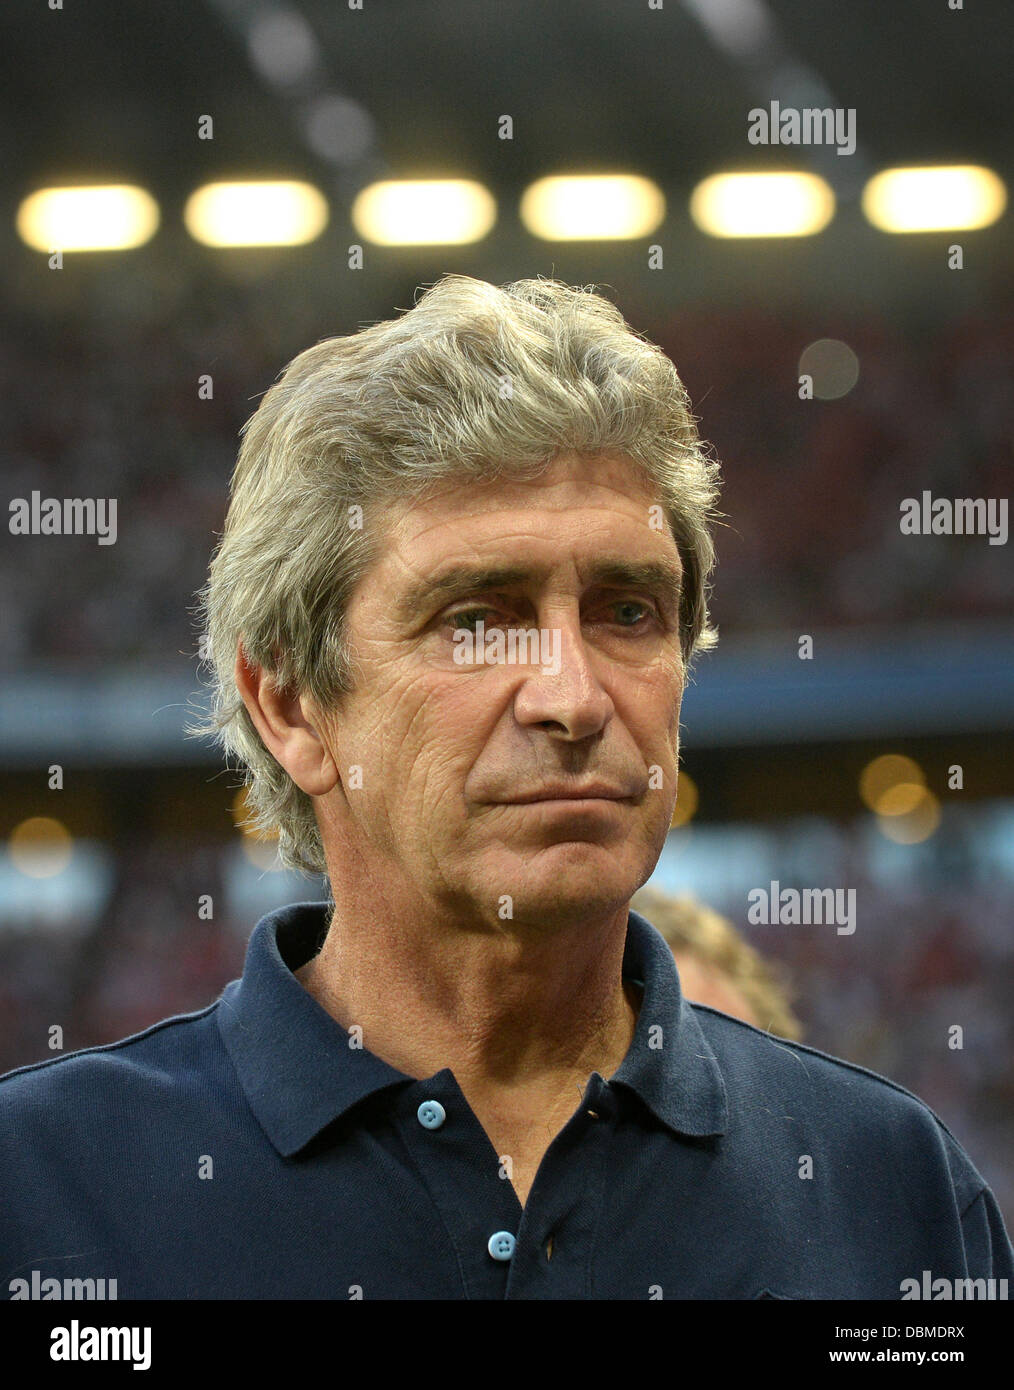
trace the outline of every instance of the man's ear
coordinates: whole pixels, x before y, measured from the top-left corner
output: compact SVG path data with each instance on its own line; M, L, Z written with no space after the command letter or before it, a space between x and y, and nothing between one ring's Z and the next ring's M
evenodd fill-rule
M332 790L339 780L337 767L319 727L321 721L311 699L291 691L278 690L269 671L248 660L241 642L237 646L237 656L234 673L236 684L245 706L266 748L300 788L310 796L323 796Z

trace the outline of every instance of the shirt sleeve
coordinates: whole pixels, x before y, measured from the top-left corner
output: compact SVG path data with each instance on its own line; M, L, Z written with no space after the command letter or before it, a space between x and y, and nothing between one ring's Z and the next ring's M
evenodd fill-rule
M970 1278L1008 1279L1014 1285L1014 1252L997 1202L989 1188L985 1186L965 1210L961 1218L962 1234L966 1255L966 1264Z

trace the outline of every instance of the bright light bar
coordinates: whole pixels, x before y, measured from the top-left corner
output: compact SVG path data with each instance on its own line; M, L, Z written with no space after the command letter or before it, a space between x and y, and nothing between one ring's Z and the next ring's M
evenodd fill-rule
M862 194L862 211L874 226L889 233L975 229L993 224L1004 211L1007 200L1006 188L1001 179L989 169L978 166L955 166L896 168L883 171L868 182Z
M144 189L128 185L97 185L89 186L41 189L24 199L18 208L16 224L19 235L28 246L43 252L67 251L123 250L143 245L155 234L160 220L158 205Z
M327 225L329 214L328 204L322 194L312 185L296 181L238 182L208 184L195 191L187 201L184 211L184 222L192 237L203 244L217 247L302 245L316 239Z
M448 179L444 180L397 180L377 182L364 188L355 199L351 212L352 223L364 239L375 244L391 246L403 245L462 244L475 242L486 236L496 222L496 201L483 185L470 180Z
M705 180L694 189L690 203L691 217L701 230L715 237L783 237L812 235L821 231L833 218L835 207L834 193L824 180L813 174L795 172L720 173Z
M648 179L630 175L597 175L593 176L559 176L540 179L527 188L521 200L520 217L531 234L547 240L615 240L636 238L653 232L664 220L666 213L665 199L660 189Z

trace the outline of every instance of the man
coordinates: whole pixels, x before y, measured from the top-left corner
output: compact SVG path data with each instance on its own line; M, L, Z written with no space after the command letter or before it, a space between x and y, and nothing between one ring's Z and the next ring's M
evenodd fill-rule
M1 1084L0 1249L7 1272L118 1277L119 1298L899 1298L906 1277L1006 1275L1013 1257L993 1195L949 1132L919 1100L874 1075L685 1002L666 942L628 903L658 862L676 798L680 701L691 656L714 641L706 606L718 468L702 450L676 369L596 293L534 280L505 288L450 275L399 319L308 349L268 393L245 430L225 533L203 596L217 691L214 725L248 769L258 823L277 829L285 861L328 873L333 903L293 905L260 921L242 975L211 1007L119 1043L10 1074Z

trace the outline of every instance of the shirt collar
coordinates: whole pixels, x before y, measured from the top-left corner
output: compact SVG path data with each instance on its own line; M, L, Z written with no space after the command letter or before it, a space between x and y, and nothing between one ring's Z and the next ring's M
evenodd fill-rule
M728 1105L725 1083L717 1060L705 1037L692 1006L683 998L677 968L672 951L658 930L641 914L629 911L622 976L643 982L644 989L634 1039L621 1066L610 1079L611 1084L622 1084L634 1091L662 1123L678 1134L698 1136L724 1134L728 1124Z
M261 918L250 938L242 978L225 986L217 1012L219 1028L252 1111L279 1154L291 1156L356 1103L384 1088L416 1080L359 1046L292 974L318 950L328 930L331 903L299 903L279 909ZM644 985L634 1040L621 1066L609 1080L633 1090L661 1122L678 1134L697 1136L725 1133L728 1120L726 1090L719 1066L690 1005L682 998L676 964L663 937L643 916L629 911L622 975Z

